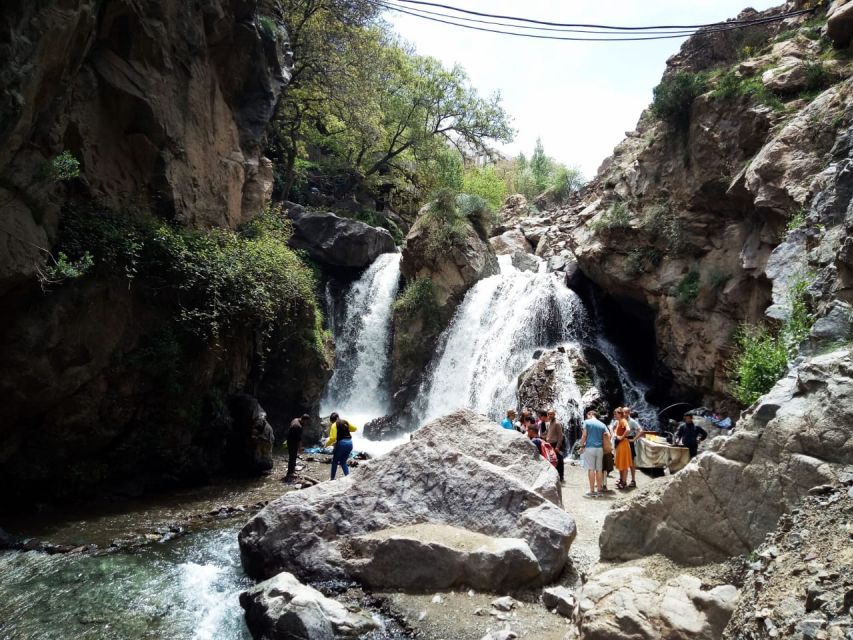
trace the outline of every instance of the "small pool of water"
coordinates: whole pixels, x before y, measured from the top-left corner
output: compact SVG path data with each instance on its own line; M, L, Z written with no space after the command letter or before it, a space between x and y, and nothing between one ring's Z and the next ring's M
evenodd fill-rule
M0 638L37 640L72 639L225 639L244 640L250 638L238 601L239 593L252 583L242 572L236 538L242 522L215 530L198 533L170 544L156 544L134 553L117 553L100 556L50 556L34 552L3 552L0 558Z

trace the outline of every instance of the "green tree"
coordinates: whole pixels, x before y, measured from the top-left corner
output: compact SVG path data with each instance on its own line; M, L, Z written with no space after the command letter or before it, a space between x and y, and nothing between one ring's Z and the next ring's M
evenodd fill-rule
M320 158L314 170L362 182L376 193L378 203L394 191L415 193L422 197L442 186L458 188L461 177L461 163L448 156L448 145L461 151L485 151L490 141L509 141L513 135L498 94L485 99L479 96L460 67L446 69L434 58L419 56L394 40L385 27L377 22L374 4L365 0L287 0L283 5L295 58L293 78L282 99L270 142L271 154L278 164L280 197L288 196L299 178L300 160Z
M462 187L462 191L467 194L479 196L485 200L491 211L497 210L503 203L507 195L506 183L498 175L493 165L482 167L473 167L465 172Z
M537 195L547 189L549 185L549 177L552 170L553 162L546 156L541 138L537 138L536 144L530 162L530 170L532 175L533 183Z

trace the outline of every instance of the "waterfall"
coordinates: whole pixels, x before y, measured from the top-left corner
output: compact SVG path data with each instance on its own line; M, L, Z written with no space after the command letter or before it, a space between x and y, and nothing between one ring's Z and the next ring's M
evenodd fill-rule
M532 363L534 350L581 338L585 331L585 313L579 297L565 286L558 275L549 273L520 271L513 267L508 256L499 256L501 273L482 280L469 290L442 338L438 353L421 388L413 417L420 424L464 406L498 419L508 407L514 406L518 375Z
M388 412L389 405L388 372L391 337L391 318L393 302L396 296L400 277L400 253L381 254L358 280L350 286L343 297L342 309L327 288L327 307L334 310L329 316L336 343L336 361L333 375L328 384L321 404L323 413L337 412L359 425L365 420L384 415Z

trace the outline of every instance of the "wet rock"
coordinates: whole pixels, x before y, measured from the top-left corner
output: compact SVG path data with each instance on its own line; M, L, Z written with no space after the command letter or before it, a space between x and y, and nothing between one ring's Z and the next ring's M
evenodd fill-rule
M512 254L511 261L513 266L520 271L537 272L539 268L539 263L536 258L529 254L517 252Z
M267 577L286 569L305 579L333 579L354 577L366 558L354 556L350 544L380 547L382 534L373 536L375 543L355 540L385 530L425 523L447 526L496 538L519 538L525 542L536 562L536 574L526 574L531 584L546 582L559 574L567 560L567 551L576 533L573 519L559 507L561 500L556 473L524 436L513 431L497 429L493 421L468 411L459 411L427 424L413 434L411 441L397 448L394 455L380 458L344 478L281 497L251 519L239 535L242 563L252 577ZM423 556L416 554L399 558L400 563L411 572L428 576L432 573ZM507 546L523 567L530 567L529 556L517 541ZM478 548L465 549L463 544L454 551L435 550L455 559L460 548L474 557ZM464 561L471 567L477 559L473 557ZM487 448L481 447L484 438L492 444ZM412 548L416 540L401 547Z
M406 424L396 416L384 416L368 421L363 427L365 437L371 440L387 440L397 438L411 430L406 428Z
M364 613L350 611L340 603L324 596L319 591L301 583L291 574L284 572L259 584L240 594L240 605L244 609L247 624L254 638L268 640L329 640L341 638L357 638L377 628L376 622Z
M682 575L663 583L648 576L638 567L625 567L608 570L593 576L578 592L580 603L575 619L579 629L581 640L656 640L660 638L718 640L734 609L738 593L736 588L730 585L719 586L704 591L702 581L692 576Z
M369 225L360 221L341 217L329 212L307 212L298 206L288 206L288 216L293 222L294 232L290 243L293 247L306 250L311 257L321 263L334 266L358 269L367 268L379 255L397 251L393 238L387 230Z

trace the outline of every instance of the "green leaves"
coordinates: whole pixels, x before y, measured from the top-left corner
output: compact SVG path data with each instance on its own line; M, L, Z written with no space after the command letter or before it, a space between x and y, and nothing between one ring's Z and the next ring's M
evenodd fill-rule
M671 125L678 131L685 132L689 128L691 107L695 98L705 92L707 88L707 78L705 74L686 71L681 71L663 80L653 91L652 111L655 116Z
M183 229L151 218L130 217L104 210L67 210L62 220L56 268L66 277L76 277L89 270L97 270L103 275L124 276L140 285L163 301L175 303L175 320L178 326L205 342L218 342L221 335L248 326L266 339L278 329L305 314L317 313L313 272L287 245L291 230L289 221L277 210L268 210L242 227L239 232L222 229L200 230Z

